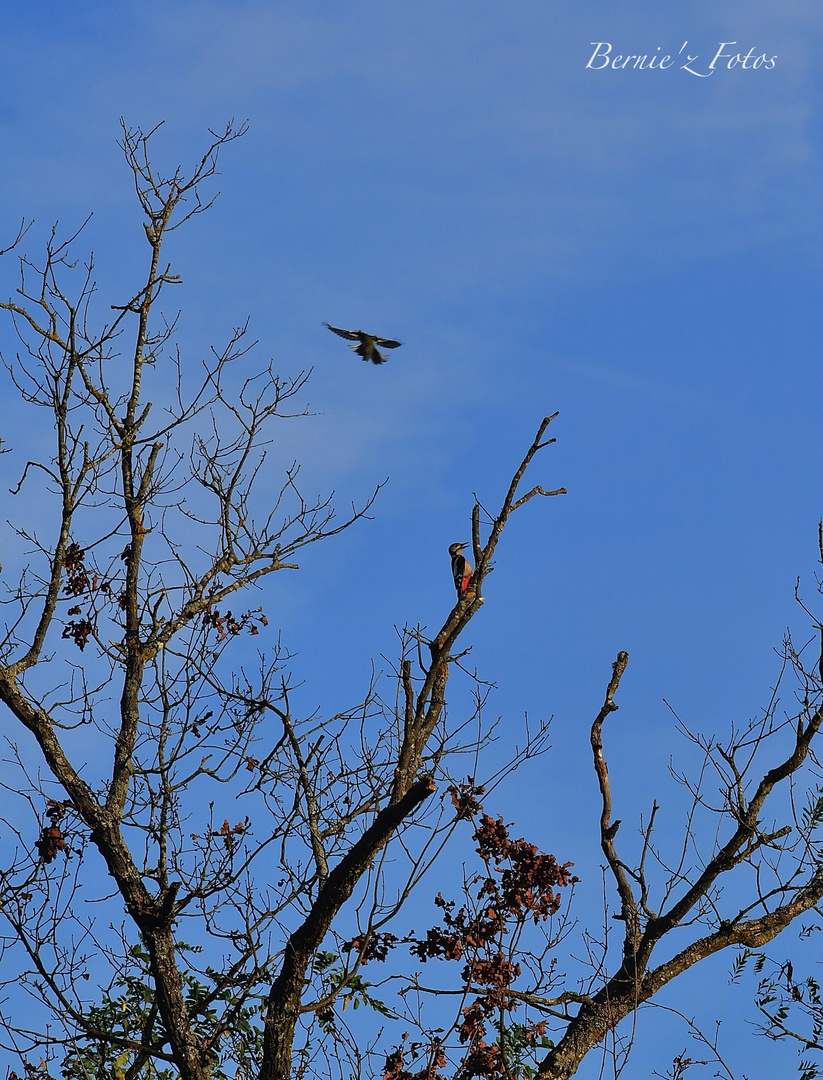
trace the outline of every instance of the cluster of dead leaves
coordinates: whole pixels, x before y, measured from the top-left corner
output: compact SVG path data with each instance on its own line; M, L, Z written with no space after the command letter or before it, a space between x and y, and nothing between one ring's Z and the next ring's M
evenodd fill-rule
M67 810L71 809L71 803L57 801L49 799L47 803L46 816L49 820L49 824L44 824L35 846L43 862L47 864L52 862L59 852L66 852L68 848L60 826L61 821Z

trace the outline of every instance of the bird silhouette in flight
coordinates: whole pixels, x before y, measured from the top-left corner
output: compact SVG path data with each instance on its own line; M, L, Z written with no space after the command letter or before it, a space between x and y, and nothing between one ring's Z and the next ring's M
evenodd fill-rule
M325 322L325 326L334 333L350 341L359 343L348 346L365 361L370 361L376 365L385 363L388 357L382 353L377 346L388 349L398 348L402 343L396 340L384 338L358 330L354 331L335 327Z

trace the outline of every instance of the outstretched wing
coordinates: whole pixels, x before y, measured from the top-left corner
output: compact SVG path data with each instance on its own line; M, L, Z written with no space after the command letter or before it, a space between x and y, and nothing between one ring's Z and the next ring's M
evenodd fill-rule
M390 349L399 347L403 344L396 340L383 338L379 337L375 337L374 340L379 346Z
M324 321L324 325L330 330L336 334L350 341L361 341L361 331L351 331L335 327Z

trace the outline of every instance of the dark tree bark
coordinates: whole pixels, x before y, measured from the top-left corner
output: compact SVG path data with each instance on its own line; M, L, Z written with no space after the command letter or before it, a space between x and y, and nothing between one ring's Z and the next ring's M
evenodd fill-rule
M400 841L408 879L389 905L374 897L366 921L371 927L395 915L455 819L427 804L449 785L450 734L445 723L446 688L458 640L482 606L482 587L510 514L544 490L517 491L552 418L545 418L481 544L479 505L473 519L475 577L431 642L417 629L403 631L399 706L385 703L373 685L362 704L328 718L294 715L285 648L276 643L253 675L230 657L237 639L261 635L269 621L261 607L242 610L242 595L268 575L297 570L300 549L338 534L367 513L377 492L340 521L328 500L307 501L299 489L297 467L287 470L277 491L258 483L273 430L306 410L293 406L308 376L235 378L234 366L249 350L243 325L204 364L184 362L160 306L167 289L180 281L164 258L169 234L212 204L205 192L223 148L244 132L229 125L190 172L159 173L148 155L152 133L123 129L123 150L134 179L148 250L146 273L134 294L98 313L93 263L79 266L72 253L77 236L63 242L53 230L42 263L22 258L19 294L0 305L13 318L23 349L10 371L23 403L43 412L56 440L51 455L25 464L15 491L54 505L53 535L17 527L35 554L14 592L0 656L0 703L37 744L46 773L38 780L19 750L20 788L35 821L7 823L20 842L0 875L0 910L7 922L0 950L11 959L43 1015L30 1024L2 1016L8 1053L59 1058L77 1075L106 1074L125 1053L131 1078L151 1064L173 1066L182 1080L208 1080L223 1059L240 1060L248 1076L285 1079L294 1073L295 1032L357 983L358 959L331 985L317 959L345 908L361 912L386 847ZM191 928L211 945L211 958L198 968L186 943ZM80 904L81 894L107 905L110 932ZM91 762L75 729L96 731ZM55 658L71 673L65 686L55 686ZM427 828L412 836L408 826L423 817Z

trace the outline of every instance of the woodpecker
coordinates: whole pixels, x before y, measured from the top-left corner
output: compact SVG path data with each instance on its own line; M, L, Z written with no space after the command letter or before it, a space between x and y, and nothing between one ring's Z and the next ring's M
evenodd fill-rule
M473 570L471 565L462 552L467 545L463 543L452 543L448 549L451 560L452 575L459 599L466 594Z
M365 361L370 361L374 364L378 365L386 362L388 358L375 346L379 346L389 349L394 349L400 347L402 343L393 339L387 339L358 330L352 331L335 327L325 322L325 326L334 333L350 341L355 341L359 344L348 346Z

